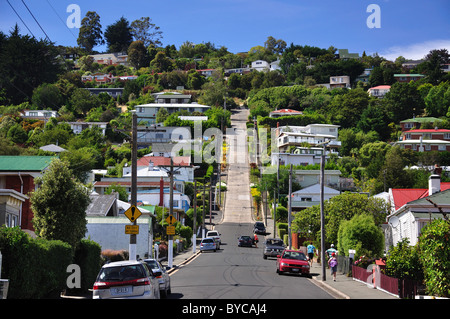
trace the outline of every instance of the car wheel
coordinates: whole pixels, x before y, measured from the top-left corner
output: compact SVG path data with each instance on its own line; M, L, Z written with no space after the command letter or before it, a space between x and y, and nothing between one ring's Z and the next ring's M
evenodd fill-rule
M263 255L263 259L267 259L267 255Z

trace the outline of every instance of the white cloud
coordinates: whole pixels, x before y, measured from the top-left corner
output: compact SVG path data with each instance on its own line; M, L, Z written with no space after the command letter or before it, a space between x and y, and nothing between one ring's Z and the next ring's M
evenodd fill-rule
M431 50L436 49L447 49L450 53L450 40L433 40L424 42L417 43L405 46L395 46L389 48L383 52L378 54L388 60L395 61L396 57L402 56L407 59L412 60L416 60L423 59Z

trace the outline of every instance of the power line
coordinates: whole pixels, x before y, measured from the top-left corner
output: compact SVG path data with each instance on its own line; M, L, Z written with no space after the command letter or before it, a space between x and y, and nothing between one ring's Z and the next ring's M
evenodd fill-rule
M35 38L34 34L31 31L20 16L14 8L9 1L10 0L5 0L7 1L9 5L19 18L28 30L32 35Z
M48 36L37 20L33 14L24 1L25 0L21 0L23 4L24 4L28 11L31 15L42 31L46 36L48 40L49 41L51 42L50 38Z
M70 32L75 39L77 39L77 38L70 28L67 25L59 15L55 9L54 8L49 1L50 0L46 0L47 2L50 6L54 12L58 17L59 19Z

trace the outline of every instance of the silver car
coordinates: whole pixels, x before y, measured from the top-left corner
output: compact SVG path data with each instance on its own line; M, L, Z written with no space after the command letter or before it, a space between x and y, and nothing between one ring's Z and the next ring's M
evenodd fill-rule
M127 298L148 299L160 299L159 285L158 282L149 269L146 264L140 261L120 261L106 264L101 268L93 287L93 299Z
M159 283L159 287L161 296L166 297L170 294L171 294L171 288L170 277L166 270L161 264L160 262L155 259L145 259L143 260L151 270L156 277Z
M216 251L217 247L217 245L215 239L208 237L202 240L199 247L201 252L205 251L210 250Z

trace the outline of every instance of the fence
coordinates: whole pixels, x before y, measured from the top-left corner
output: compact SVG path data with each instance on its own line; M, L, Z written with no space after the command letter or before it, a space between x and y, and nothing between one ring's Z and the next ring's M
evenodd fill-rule
M406 279L400 279L388 276L382 273L379 267L372 265L374 266L367 269L355 266L352 266L352 275L354 279L365 283L369 285L373 285L373 288L379 289L385 292L393 295L403 299L414 299L417 294L417 284L415 281Z

